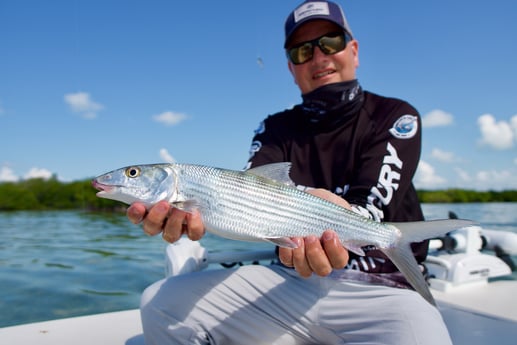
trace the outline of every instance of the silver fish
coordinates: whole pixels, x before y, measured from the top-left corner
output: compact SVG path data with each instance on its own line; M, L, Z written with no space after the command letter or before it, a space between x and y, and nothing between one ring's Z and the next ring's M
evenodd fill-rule
M373 246L382 251L404 275L410 284L430 303L434 305L434 300L410 248L410 243L440 236L452 230L473 225L471 221L454 219L423 222L393 223L381 223L373 221L326 200L297 189L289 177L290 163L275 163L243 171L228 170L205 166L182 164L160 164L138 165L118 169L95 178L91 183L99 191L96 196L120 201L129 204L138 201L150 206L162 200L166 200L176 207L188 212L199 210L206 230L226 238L245 241L268 241L283 247L296 248L296 243L291 238L312 235L320 236L327 228L336 231L344 247L359 255L365 255L362 247Z

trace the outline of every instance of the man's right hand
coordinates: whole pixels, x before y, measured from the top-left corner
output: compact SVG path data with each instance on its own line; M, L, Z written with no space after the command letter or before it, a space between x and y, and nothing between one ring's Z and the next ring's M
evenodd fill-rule
M147 210L144 204L137 202L133 203L127 210L127 216L130 221L135 224L142 223L144 232L149 235L154 236L161 233L164 240L171 243L176 242L184 233L192 240L198 240L204 235L205 231L201 218L200 213L195 211L191 213L185 212L173 207L167 201L161 201Z

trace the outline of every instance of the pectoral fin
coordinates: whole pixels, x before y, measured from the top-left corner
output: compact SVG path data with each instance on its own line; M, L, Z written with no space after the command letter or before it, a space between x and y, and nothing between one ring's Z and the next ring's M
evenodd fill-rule
M186 200L184 201L179 201L171 203L172 206L176 208L185 212L191 213L196 210L200 209L200 204L195 200Z
M298 247L298 246L294 241L287 237L276 237L274 238L263 238L265 241L270 242L280 247L289 248L293 249Z

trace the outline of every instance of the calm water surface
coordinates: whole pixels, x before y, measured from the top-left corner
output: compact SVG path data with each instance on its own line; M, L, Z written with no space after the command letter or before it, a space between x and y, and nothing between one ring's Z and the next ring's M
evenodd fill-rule
M147 237L138 226L132 225L123 214L92 213L77 211L50 211L46 212L0 212L0 327L30 322L134 308L138 307L140 294L145 287L164 276L163 256L165 244L160 237ZM427 219L446 218L449 210L454 211L459 217L477 220L486 228L517 232L517 203L497 203L493 204L425 204L423 208ZM209 234L202 239L202 245L214 251L256 248L261 249L273 247L267 244L259 245L222 239Z

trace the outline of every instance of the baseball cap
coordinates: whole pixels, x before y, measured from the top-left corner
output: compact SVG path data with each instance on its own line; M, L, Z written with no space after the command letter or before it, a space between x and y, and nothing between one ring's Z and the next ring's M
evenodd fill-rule
M346 19L343 11L339 5L330 1L312 1L310 0L303 3L290 13L285 22L285 39L284 48L286 48L291 35L303 24L311 20L320 19L327 20L336 24L347 32L352 36L352 33Z

